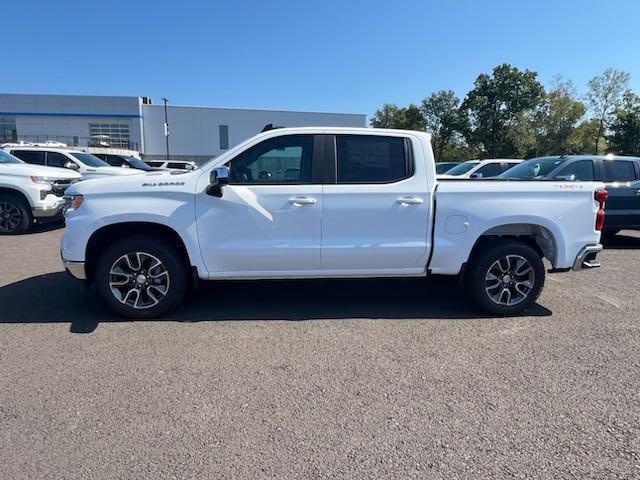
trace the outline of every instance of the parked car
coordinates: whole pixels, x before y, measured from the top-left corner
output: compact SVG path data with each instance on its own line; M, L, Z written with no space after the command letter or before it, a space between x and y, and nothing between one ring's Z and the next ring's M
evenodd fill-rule
M623 229L640 229L640 158L608 155L604 156L583 156L558 156L534 158L527 161L502 174L499 178L507 179L530 180L598 181L604 182L608 191L608 198L605 209L606 215L603 234L610 237L616 234Z
M149 160L145 160L146 163L155 168L169 170L186 170L190 171L198 169L198 165L194 162L190 161L179 161Z
M458 179L471 178L492 178L497 176L523 161L522 159L486 159L484 160L472 160L461 163L449 170L443 175L437 177L443 179L452 178Z
M606 194L601 183L586 183L579 189L566 189L563 182L437 182L429 134L423 132L361 128L281 128L257 135L192 172L154 172L115 181L105 179L74 184L67 193L67 227L60 244L64 267L75 277L94 284L102 299L119 315L150 319L179 304L191 280L365 277L418 277L434 274L460 276L471 297L482 310L501 315L521 313L540 295L546 277L542 257L549 259L553 272L597 267L602 210Z
M158 170L155 168L138 158L131 156L115 154L101 153L94 153L94 155L107 163L111 166L137 169L138 170L149 171Z
M76 172L59 168L53 168L44 166L28 165L17 158L0 149L0 234L14 234L21 233L29 229L34 222L61 219L64 202L63 197L64 193L69 186L82 177Z
M138 170L120 168L111 166L99 158L91 154L77 150L62 148L40 147L9 147L4 149L26 163L68 169L76 171L85 179L98 178L106 176L117 176L133 175L143 173Z
M435 166L436 170L436 174L440 175L445 173L450 170L454 167L461 164L459 163L461 162L436 162Z

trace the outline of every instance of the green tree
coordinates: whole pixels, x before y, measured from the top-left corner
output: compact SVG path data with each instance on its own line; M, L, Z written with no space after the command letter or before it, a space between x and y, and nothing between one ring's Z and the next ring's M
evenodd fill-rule
M596 119L587 119L579 124L570 137L570 151L567 153L578 154L590 154L596 150L596 136L601 123Z
M550 90L546 95L535 117L536 155L568 154L573 151L572 138L580 120L586 112L586 106L576 99L575 89L570 82L557 77L554 81Z
M420 110L416 105L412 104L405 108L389 103L385 103L382 108L376 111L370 122L371 126L378 128L390 128L414 130L424 130L424 122Z
M482 74L476 79L474 88L468 93L462 104L461 109L468 122L465 135L469 144L478 148L485 156L494 157L512 157L519 153L517 138L518 125L533 112L538 105L544 94L544 88L537 79L537 73L528 70L522 71L508 64L496 66L491 75Z
M614 118L615 111L618 109L622 101L623 94L627 89L630 77L629 73L609 68L604 73L591 79L588 83L589 88L586 98L595 119L598 120L598 127L595 138L595 148L594 153L599 153L601 144L600 141L605 135L607 130Z
M436 159L441 159L446 148L450 149L455 148L456 144L453 140L458 140L456 134L462 130L462 123L460 111L460 101L453 91L449 90L441 90L432 94L423 100L420 108L426 129L432 134L433 140L434 152Z
M640 155L640 96L628 90L623 96L622 103L614 114L614 119L610 127L611 133L608 138L609 142L609 149L619 154L636 155Z
M411 104L402 110L401 126L399 128L411 130L425 131L425 122L419 107L413 104Z
M385 103L382 108L376 111L370 122L371 126L377 128L400 128L404 121L404 113L402 108L392 103Z

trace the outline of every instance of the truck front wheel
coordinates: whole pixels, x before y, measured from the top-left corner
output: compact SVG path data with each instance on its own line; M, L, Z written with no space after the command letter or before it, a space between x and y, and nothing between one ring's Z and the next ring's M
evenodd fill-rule
M545 279L545 271L543 262L538 252L526 244L518 241L497 239L486 244L483 250L474 255L468 267L465 282L475 304L488 313L502 316L519 314L532 304L538 297L542 290Z
M108 248L100 257L97 263L94 281L98 292L107 305L119 315L131 318L151 318L158 317L179 304L185 294L187 285L187 274L180 255L173 246L159 239L143 235L135 235L120 240Z
M2 193L0 196L0 234L17 234L22 233L29 229L33 221L29 205L18 195L9 193Z

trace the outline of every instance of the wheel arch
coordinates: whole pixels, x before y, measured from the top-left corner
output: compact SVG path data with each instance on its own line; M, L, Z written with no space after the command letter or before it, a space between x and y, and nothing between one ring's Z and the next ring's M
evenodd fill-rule
M27 195L20 190L15 188L3 186L0 186L0 194L8 194L13 195L19 198L24 201L28 209L32 208L28 198Z
M483 232L477 239L469 255L469 259L473 258L486 242L496 238L509 239L520 241L530 246L539 253L541 257L545 258L550 261L552 265L556 265L560 249L560 242L562 241L549 227L534 223L511 223L492 227Z
M185 244L179 234L172 228L164 224L152 222L136 222L123 222L106 225L93 232L87 243L85 251L85 268L88 283L92 283L94 278L98 259L101 253L115 240L135 235L149 235L163 240L176 248L180 255L190 277L193 271L194 267ZM194 278L198 278L196 274Z

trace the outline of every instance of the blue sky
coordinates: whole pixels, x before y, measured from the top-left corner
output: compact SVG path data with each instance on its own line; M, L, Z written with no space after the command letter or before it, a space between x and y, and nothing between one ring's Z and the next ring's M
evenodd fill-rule
M640 1L559 0L369 1L360 0L186 1L26 1L4 2L2 32L4 40L0 73L0 92L151 96L156 103L165 95L175 104L349 112L370 114L385 101L403 104L418 102L434 90L450 88L462 97L472 86L476 76L504 62L536 71L545 85L558 73L574 81L579 92L584 92L587 80L610 66L631 72L633 89L640 92Z

